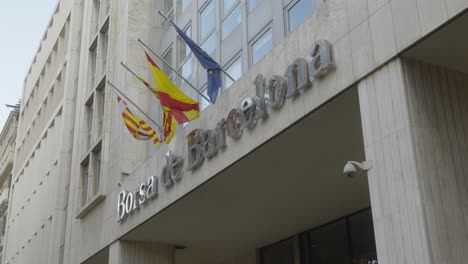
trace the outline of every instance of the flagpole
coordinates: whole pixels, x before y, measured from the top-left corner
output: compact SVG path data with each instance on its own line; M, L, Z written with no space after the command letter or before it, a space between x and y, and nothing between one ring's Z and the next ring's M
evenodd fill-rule
M142 41L143 40L139 39L138 40L140 43L142 45L152 53L155 55L164 63L190 86L201 96L207 101L211 104L212 104L211 100L207 97L201 92L191 83L184 77L181 74L159 55Z
M229 74L221 67L220 66L220 70L229 78L234 82L237 81ZM158 13L167 21L171 21L170 19L159 10Z
M157 126L159 130L159 132L163 134L163 130L161 126L157 123L150 117L131 100L120 90L113 84L109 81L107 81L108 84L122 96L127 100L135 107L147 118Z

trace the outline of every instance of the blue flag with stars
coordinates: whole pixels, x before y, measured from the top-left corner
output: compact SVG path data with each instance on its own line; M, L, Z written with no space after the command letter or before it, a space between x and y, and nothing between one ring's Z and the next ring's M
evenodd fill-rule
M170 20L168 21L173 25L180 36L185 41L200 63L207 71L207 78L208 82L207 85L208 95L212 103L215 103L218 95L219 90L222 85L221 76L221 66L215 61L200 47L191 39L179 28Z

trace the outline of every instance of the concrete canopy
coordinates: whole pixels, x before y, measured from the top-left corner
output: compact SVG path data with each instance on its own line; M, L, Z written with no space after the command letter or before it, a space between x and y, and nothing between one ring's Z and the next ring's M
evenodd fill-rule
M249 154L207 182L127 234L123 239L128 240L168 243L187 247L177 251L177 263L219 263L244 252L261 247L356 211L370 206L369 192L366 175L359 175L351 180L342 175L343 167L348 160L364 161L364 155L357 89L350 89ZM221 155L230 155L228 149Z

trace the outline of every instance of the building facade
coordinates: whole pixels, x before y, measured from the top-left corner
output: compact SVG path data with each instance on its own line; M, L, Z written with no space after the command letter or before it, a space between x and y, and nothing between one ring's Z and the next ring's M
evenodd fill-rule
M463 263L468 257L468 103L468 38L463 34L468 24L468 0L422 1L418 0L128 0L62 0L59 5L26 80L20 116L12 181L4 263L165 263L169 264L216 263L268 264L369 263ZM121 63L149 81L151 76L140 40L162 57L166 63L154 56L156 63L186 93L201 103L200 118L179 126L172 142L156 147L151 142L134 140L124 126L116 97L121 92L129 99L129 108L139 114L143 111L158 123L163 123L159 101ZM206 73L188 47L159 12L168 16L221 65L234 81L223 75L223 87L215 105L208 102L198 94L206 94Z
M9 198L11 183L12 171L14 160L16 141L16 136L18 123L19 109L14 109L10 113L4 126L0 134L0 187L0 255L3 256L4 251L3 251L5 243L5 231L7 219L9 203Z

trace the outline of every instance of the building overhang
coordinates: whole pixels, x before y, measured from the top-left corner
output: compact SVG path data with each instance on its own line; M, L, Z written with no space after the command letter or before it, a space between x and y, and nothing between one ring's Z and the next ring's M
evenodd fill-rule
M245 251L261 247L359 210L370 206L367 178L363 175L350 179L342 175L343 167L348 159L364 160L364 155L357 89L351 89L270 140L199 187L189 193L164 210L158 213L123 237L124 240L147 241L177 245L186 249L178 251L177 261L181 263L218 263Z

